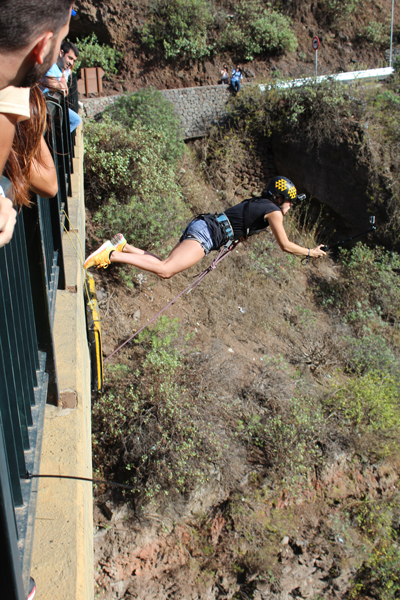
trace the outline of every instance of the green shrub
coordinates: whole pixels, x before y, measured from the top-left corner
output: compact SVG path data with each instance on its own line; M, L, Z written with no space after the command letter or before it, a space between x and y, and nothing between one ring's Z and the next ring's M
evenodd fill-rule
M317 296L324 307L334 307L341 315L344 322L352 325L356 331L362 332L364 335L374 333L381 335L387 330L388 335L397 329L400 321L400 291L397 272L400 267L400 257L397 253L388 251L381 247L370 248L365 245L358 243L352 250L342 249L340 255L343 262L342 277L335 281L321 281L317 290Z
M117 73L116 63L124 56L114 48L109 46L103 45L99 43L96 35L93 31L91 35L81 40L77 40L75 42L80 54L75 64L75 68L96 67L102 67L106 74L111 73Z
M178 334L177 322L162 316L152 330L146 330L137 341L137 345L145 350L145 359L137 362L138 368L132 375L131 384L125 389L114 389L106 382L107 391L96 399L93 408L94 465L108 475L115 474L118 479L137 487L137 494L150 500L158 496L168 496L189 491L206 480L208 469L208 453L213 451L213 433L209 426L208 419L196 402L189 398L185 385L185 368L180 355L171 345Z
M380 539L376 548L371 552L371 556L362 566L357 573L356 580L353 588L348 596L349 600L363 600L367 597L379 598L379 600L395 600L399 598L400 590L399 574L400 554L400 547L398 541L397 543L387 539Z
M277 54L294 51L297 47L297 41L290 18L271 8L266 8L255 0L242 0L228 7L215 10L209 0L156 0L149 23L142 28L141 35L144 42L152 49L158 46L163 48L166 59L200 59L210 55L215 49L219 52L235 52L238 59L252 60L262 54Z
M363 40L378 47L383 48L390 46L390 25L381 22L373 21L366 25L362 32L358 34Z
M349 283L347 287L349 293L354 294L354 309L348 313L349 320L362 318L368 319L368 309L383 319L392 323L398 323L400 319L400 289L398 283L398 276L396 270L400 269L400 256L396 253L388 251L381 247L370 248L364 244L359 243L351 250L341 250L341 257L346 270L345 276Z
M400 130L400 97L397 89L389 89L380 90L368 97L368 107L372 117L371 130L370 134L379 133L383 138L384 142L395 146L399 144Z
M252 88L245 89L231 102L230 109L231 116L235 123L244 128L252 135L263 134L267 136L278 131L282 135L288 135L292 141L297 135L304 142L318 145L327 140L331 143L338 144L351 137L354 127L349 118L352 115L357 114L356 108L353 103L349 101L349 96L345 89L340 83L329 80L318 83L311 81L299 88L290 86L282 87L281 82L271 80L265 87L264 91Z
M379 371L371 371L360 377L352 378L347 385L336 390L333 402L336 410L341 412L345 420L351 424L357 432L367 431L369 432L393 429L400 430L399 382L391 376Z
M183 154L185 147L182 137L179 120L174 115L174 108L172 103L165 99L159 91L152 89L144 89L132 94L128 94L124 95L105 111L105 114L109 114L112 119L120 123L125 127L131 130L138 122L151 129L163 138L164 148L163 159L169 162L176 162Z
M356 12L362 0L322 0L318 4L319 11L328 21L332 25L340 23Z
M101 123L89 122L85 129L85 186L88 202L95 214L94 222L98 224L98 236L109 237L117 231L121 231L136 244L145 248L158 244L163 240L179 233L181 224L184 219L184 207L180 188L176 181L175 167L165 160L165 137L138 122L130 130L106 116Z
M367 551L367 555L357 572L348 596L349 600L362 600L367 597L378 598L382 600L394 600L399 598L400 592L399 566L400 561L399 528L399 500L398 493L394 492L385 498L375 498L368 495L363 502L355 503L351 511L353 517L353 522L356 521L365 541L364 547Z
M400 366L398 360L389 344L383 336L379 334L367 333L360 338L347 338L343 341L347 344L346 353L347 358L346 362L349 369L361 375L369 371L394 372L399 372Z
M220 39L220 46L225 50L235 52L237 56L247 60L253 60L255 56L263 54L277 54L294 52L298 45L290 19L277 11L270 8L265 8L256 0L240 0L232 9L235 13L234 17L228 21Z
M244 442L250 446L255 446L263 451L265 464L272 467L284 477L287 483L298 483L307 479L311 470L321 459L321 453L317 444L323 438L324 418L321 406L317 400L305 397L295 396L287 402L280 402L279 406L269 405L269 401L266 397L267 410L262 414L243 414L238 422L237 433Z
M159 45L163 47L166 59L186 58L199 59L209 55L213 46L208 41L207 31L213 21L211 4L206 0L157 0L153 7L151 21L144 26L141 33L143 41L152 49Z

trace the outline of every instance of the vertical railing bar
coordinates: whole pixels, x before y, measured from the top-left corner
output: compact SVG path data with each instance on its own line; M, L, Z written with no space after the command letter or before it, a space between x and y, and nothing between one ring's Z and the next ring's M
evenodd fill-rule
M8 336L8 342L10 350L9 356L4 356L5 362L9 361L9 367L12 371L15 385L17 402L16 407L18 414L14 414L14 425L17 427L18 422L21 430L24 449L29 449L29 438L27 427L31 423L30 402L29 403L29 415L27 414L26 389L26 380L24 376L21 367L19 351L19 346L22 342L20 335L20 328L18 327L16 310L13 301L12 289L15 285L12 266L13 262L12 249L16 241L12 239L12 242L4 247L4 255L5 259L3 268L0 266L2 273L2 284L3 300L7 315L5 326Z
M45 256L41 234L39 210L40 206L39 202L33 203L29 211L25 211L26 223L32 223L32 230L30 238L30 250L28 254L29 268L36 328L39 350L46 353L46 371L49 375L48 396L48 402L57 405L59 398L59 392L52 325L51 320L51 315L49 303L48 286L46 279Z
M21 266L24 289L24 296L26 300L26 313L28 324L29 334L28 332L29 344L31 349L32 365L34 372L34 386L37 386L37 379L36 372L39 368L39 361L37 341L36 333L35 329L33 308L32 301L32 291L30 286L28 270L28 262L25 235L23 214L19 213L17 232L18 237L17 242L21 257Z
M45 242L43 234L44 215L41 213L43 212L42 207L42 203L40 197L36 196L39 220L40 238L40 244L42 248L43 264L44 271L45 277L45 282L47 290L49 289L49 279L48 274L49 272L47 262L48 262L47 258L47 254L45 246Z
M60 187L62 195L62 200L64 204L64 209L68 215L68 175L67 160L63 135L62 122L62 106L52 99L48 99L48 104L50 104L51 109L55 111L55 115L53 118L57 153L59 161L60 171ZM68 221L66 224L68 230Z
M57 174L58 190L57 194L58 208L61 212L61 207L63 200L63 192L66 192L61 184L62 180L61 171L61 165L62 161L59 160L59 155L57 149L57 143L55 131L55 122L53 113L56 110L53 104L47 103L48 125L48 130L46 138L46 141L52 155L53 160L55 165Z
M55 150L54 120L52 114L48 114L49 120L52 125L52 145L54 146L54 150L51 149L49 142L48 143L56 167L58 184L58 191L56 196L49 201L50 218L52 229L54 248L58 255L59 276L58 281L58 289L65 289L66 284L65 279L65 274L64 257L62 241L62 225L64 221L64 217L61 212L62 200L62 196L60 182L60 176L58 164L58 156Z
M26 598L25 591L23 587L22 573L17 544L17 531L15 521L15 516L11 494L11 488L7 485L8 477L7 461L5 451L5 443L3 435L3 423L0 415L0 533L2 556L0 570L2 585L2 598L9 600L23 600Z
M18 465L18 473L12 473L13 477L18 477L25 471L24 442L22 428L20 425L18 406L16 402L11 402L11 398L17 398L18 403L18 394L10 352L2 353L2 363L4 366L4 374L8 392L7 399L7 410L9 411L10 421L7 425L5 433L9 442L15 449L15 453ZM10 344L7 325L8 316L8 312L4 307L4 311L0 311L0 339L2 348L10 348ZM4 286L2 284L0 292L0 299L5 308L4 296Z
M19 323L16 333L17 345L17 350L21 367L23 366L22 373L22 383L24 391L24 399L25 413L28 426L32 425L31 405L34 404L34 392L33 390L36 379L36 374L31 359L29 344L29 332L27 324L26 303L25 289L23 283L23 279L21 271L22 264L19 240L19 221L22 220L22 216L18 217L14 232L14 238L12 244L12 251L7 253L6 256L8 267L10 286L14 291L13 296L13 304L14 314Z
M23 455L21 432L14 433L14 428L12 420L10 401L10 388L7 382L6 370L3 359L3 355L0 355L0 387L2 394L0 398L0 415L5 425L5 432L7 453L6 453L8 468L8 474L11 484L11 491L14 503L17 505L21 505L23 501L20 483L20 473L19 462L26 459L21 457L21 452ZM2 323L1 315L2 311L0 309L0 327ZM0 337L0 347L4 346ZM15 438L18 437L18 442Z
M51 270L52 258L49 251L49 241L47 233L47 222L45 206L45 201L37 195L37 200L39 208L39 220L41 232L41 237L44 255L45 255L45 267L46 273L47 291L49 291L51 284Z

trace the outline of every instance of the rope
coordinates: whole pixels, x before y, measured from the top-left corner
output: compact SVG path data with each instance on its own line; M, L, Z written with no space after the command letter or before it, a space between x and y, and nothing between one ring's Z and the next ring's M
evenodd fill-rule
M98 479L75 476L62 475L48 474L34 474L27 471L25 475L21 477L22 479L45 478L53 478L74 480L81 481L89 482L97 484L103 484L115 487L117 487L134 491L138 488L125 484L118 483L107 480L102 480Z
M128 339L119 346L108 356L103 360L106 362L123 347L127 344L156 319L180 297L185 293L188 293L200 284L206 275L210 272L215 269L218 264L236 247L240 240L237 240L228 247L224 246L220 251L217 257L212 262L203 272L196 276L196 279L191 283L173 299L163 308Z

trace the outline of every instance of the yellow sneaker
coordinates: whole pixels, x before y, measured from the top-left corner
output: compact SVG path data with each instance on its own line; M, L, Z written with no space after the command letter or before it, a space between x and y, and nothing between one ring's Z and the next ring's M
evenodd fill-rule
M116 249L110 241L108 240L87 258L84 264L84 268L87 269L92 267L101 268L99 267L107 268L110 263L110 253Z
M122 233L117 233L116 235L112 237L111 242L117 251L122 252L127 242Z

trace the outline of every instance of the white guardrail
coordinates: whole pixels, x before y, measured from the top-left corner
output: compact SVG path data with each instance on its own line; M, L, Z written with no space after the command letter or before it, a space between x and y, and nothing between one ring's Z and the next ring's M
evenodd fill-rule
M387 68L372 69L360 71L356 71L336 74L319 76L315 77L310 77L280 82L278 81L274 84L267 85L265 84L260 84L259 88L262 92L273 87L282 88L282 89L294 87L300 87L305 84L310 83L320 83L326 80L332 80L344 82L360 81L360 80L385 78L394 73L394 69L391 67L385 67Z

